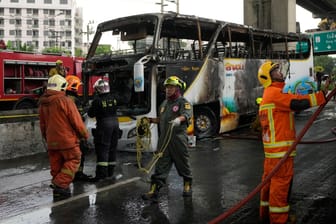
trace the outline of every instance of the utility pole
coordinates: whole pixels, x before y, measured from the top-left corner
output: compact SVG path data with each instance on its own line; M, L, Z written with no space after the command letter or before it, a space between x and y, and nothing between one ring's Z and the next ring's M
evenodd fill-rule
M161 5L161 13L164 13L164 7L169 5L165 4L164 5L164 0L161 0L161 2L158 2L154 4Z
M86 34L87 38L87 51L89 50L90 44L90 39L89 41L90 35L94 33L90 26L90 25L95 23L94 22L93 20L90 20L87 25L86 27L86 31L83 31L80 33L85 34Z
M176 4L176 13L179 14L179 0L166 0L166 1Z
M154 3L161 6L161 13L164 13L164 7L167 6L168 6L168 4L164 4L164 1L176 4L176 13L179 14L179 0L161 0L161 2Z

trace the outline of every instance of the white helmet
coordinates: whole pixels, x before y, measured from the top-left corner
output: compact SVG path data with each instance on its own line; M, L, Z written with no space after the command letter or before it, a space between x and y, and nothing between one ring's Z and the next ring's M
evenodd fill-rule
M57 74L52 76L48 79L47 89L59 91L65 91L67 86L67 82L65 78L62 76Z
M98 79L94 84L93 87L99 94L108 93L110 92L110 87L108 81L102 79Z

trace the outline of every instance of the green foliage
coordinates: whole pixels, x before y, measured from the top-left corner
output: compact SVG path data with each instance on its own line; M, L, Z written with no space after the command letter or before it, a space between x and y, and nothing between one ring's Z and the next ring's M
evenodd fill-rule
M26 43L17 47L14 47L12 41L8 41L6 45L8 50L14 50L19 51L32 52L34 51L34 47L32 46L28 46Z
M319 66L323 67L325 75L326 74L331 74L336 73L335 67L336 59L336 58L331 57L329 56L324 55L320 56L315 56L314 59L314 63L315 67Z
M107 54L111 52L111 45L99 45L96 50L95 53L96 55Z
M83 50L79 48L75 48L75 56L78 57L82 57L83 55Z
M62 49L58 47L52 47L48 48L44 48L42 51L42 53L49 53L56 54L60 54L62 53Z

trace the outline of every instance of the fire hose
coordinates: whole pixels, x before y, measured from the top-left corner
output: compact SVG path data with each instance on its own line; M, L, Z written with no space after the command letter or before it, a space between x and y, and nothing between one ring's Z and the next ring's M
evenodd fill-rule
M151 138L150 123L148 118L147 117L143 117L137 121L136 131L137 133L136 143L137 159L138 168L142 171L146 172L147 174L150 173L153 168L157 162L163 155L163 154L167 147L171 139L173 131L173 125L174 124L170 123L162 145L161 148L154 152L152 158L149 163L145 166L142 166L142 153L146 151L145 150L150 148L151 142Z
M326 102L318 107L318 108L310 118L304 127L296 138L294 142L283 157L269 174L269 175L265 177L265 179L250 192L247 196L234 206L229 209L229 210L225 212L213 219L208 222L208 224L215 224L220 222L224 220L241 208L243 206L255 196L270 180L279 169L289 156L298 144L310 127L313 123L314 121L324 108L325 106L336 93L336 88L335 88L328 94L326 98Z

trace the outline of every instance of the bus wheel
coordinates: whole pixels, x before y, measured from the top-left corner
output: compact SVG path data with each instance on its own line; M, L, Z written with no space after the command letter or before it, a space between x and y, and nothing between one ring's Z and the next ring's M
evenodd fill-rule
M20 99L15 103L15 104L13 108L13 110L26 109L30 109L37 108L37 105L36 100L32 99L33 98L24 97Z
M203 108L199 108L194 111L194 127L195 135L199 138L203 138L210 137L216 134L216 132L218 128L218 124L217 119L214 112L208 107L201 107Z

